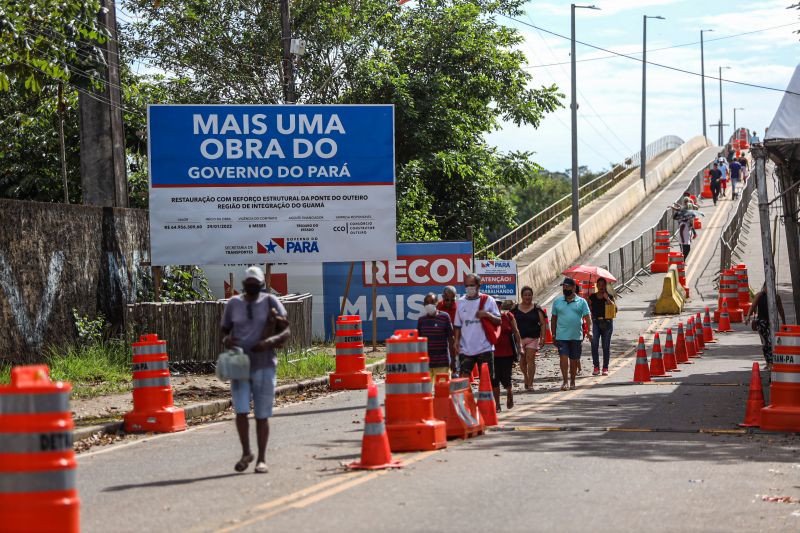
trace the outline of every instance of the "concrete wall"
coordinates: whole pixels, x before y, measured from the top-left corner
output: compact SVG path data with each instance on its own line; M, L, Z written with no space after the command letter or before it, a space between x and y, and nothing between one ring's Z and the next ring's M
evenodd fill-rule
M545 288L581 255L575 233L571 231L565 237L519 272L518 287L529 285L537 293ZM633 184L618 193L609 208L601 210L593 215L586 218L581 217L580 231L584 251L593 245L626 216L634 211L647 197L642 180L636 180ZM648 191L652 191L658 187L698 151L711 145L706 137L698 136L691 139L676 149L655 168L647 172L645 179ZM564 224L569 227L570 222L566 220Z
M74 337L72 310L91 317L101 312L117 327L121 326L124 304L135 302L138 264L149 257L147 212L141 210L17 201L0 199L0 296L0 360L35 361L47 345L61 343Z

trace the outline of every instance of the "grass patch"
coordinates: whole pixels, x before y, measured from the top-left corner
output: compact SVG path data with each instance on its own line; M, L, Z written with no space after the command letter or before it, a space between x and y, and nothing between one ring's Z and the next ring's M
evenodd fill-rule
M321 348L316 347L311 349L298 352L279 353L278 358L277 376L278 380L283 380L294 381L324 376L335 370L335 356L324 352ZM383 357L368 357L366 361L369 364L381 360Z
M43 362L49 366L52 381L69 381L73 387L73 397L86 398L122 392L131 389L131 347L121 340L109 340L86 345L74 343L59 347L51 346L46 349ZM0 383L10 383L10 366L5 366L0 369Z

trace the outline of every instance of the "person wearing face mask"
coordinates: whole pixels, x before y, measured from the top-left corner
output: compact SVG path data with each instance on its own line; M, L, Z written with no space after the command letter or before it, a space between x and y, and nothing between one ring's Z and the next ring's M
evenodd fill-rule
M454 323L457 306L457 295L455 287L451 286L446 286L443 291L441 300L437 304L436 308L441 311L445 311L449 316L451 320L451 323Z
M576 281L571 278L565 278L562 283L563 296L557 297L553 303L552 310L551 331L560 355L560 365L563 381L561 389L565 391L576 387L575 382L581 354L584 324L588 332L586 336L592 341L592 325L589 307L586 300L576 295Z
M435 380L435 375L443 373L449 375L451 370L455 371L455 355L454 332L450 318L447 312L437 310L437 294L430 292L424 298L424 314L418 318L417 329L420 336L428 339L428 347L429 365L431 380Z
M266 473L268 469L264 459L269 435L269 418L272 414L276 381L277 356L275 350L287 341L290 335L286 310L280 301L273 295L262 291L265 279L263 271L258 266L251 266L245 272L243 284L243 294L234 296L226 303L221 322L221 330L224 346L229 349L235 346L239 346L250 359L250 380L231 380L232 401L236 415L236 426L242 449L242 456L235 466L235 471L242 473L255 458L250 448L248 419L251 399L254 405L258 453L255 469L256 473Z
M494 379L494 346L487 336L484 326L484 322L496 328L501 325L500 311L494 299L485 294L481 294L479 290L481 280L478 275L471 273L465 277L465 294L458 302L454 324L456 352L460 359L459 372L461 376L469 376L476 365L488 364L490 378Z

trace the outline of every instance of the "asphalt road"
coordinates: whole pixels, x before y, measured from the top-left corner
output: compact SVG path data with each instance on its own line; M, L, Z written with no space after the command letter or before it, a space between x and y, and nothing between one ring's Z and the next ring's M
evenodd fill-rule
M743 325L734 325L736 332L718 336L719 341L692 365L681 365L681 371L652 385L632 384L633 362L631 352L637 338L676 324L680 317L653 317L649 311L662 283L656 275L622 299L609 377L580 376L576 391L557 392L558 383L542 383L535 393L517 393L517 406L500 415L501 426L484 436L466 441L450 441L447 450L397 455L406 465L401 471L347 472L341 466L358 457L366 396L363 391L343 392L278 409L272 423L268 475L232 472L240 451L231 419L191 428L188 432L129 441L79 455L79 483L84 531L180 530L185 531L545 531L796 531L800 526L800 504L763 501L762 496L788 496L800 500L800 440L795 436L742 433L736 425L743 417L751 362L760 358L759 338ZM703 294L711 294L716 239L733 202L723 201L716 209L706 206L707 215L689 265L689 281L697 279ZM649 227L646 208L623 232ZM652 206L659 212L675 198L667 193ZM688 306L692 312L710 303L699 297Z

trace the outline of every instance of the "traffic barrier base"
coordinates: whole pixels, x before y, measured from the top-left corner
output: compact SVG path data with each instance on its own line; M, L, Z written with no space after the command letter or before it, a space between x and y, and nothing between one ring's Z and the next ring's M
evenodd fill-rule
M437 374L434 386L435 391L434 404L434 414L436 418L445 421L447 438L460 438L465 439L484 434L484 426L467 378L460 378L452 379L446 374Z
M678 314L682 312L686 300L684 288L678 283L677 268L670 265L663 280L662 290L655 305L655 314Z
M50 381L48 367L44 365L12 367L10 385L0 386L0 531L24 533L55 531L71 533L79 531L79 499L76 484L76 465L72 432L74 425L69 405L71 387L69 383Z

